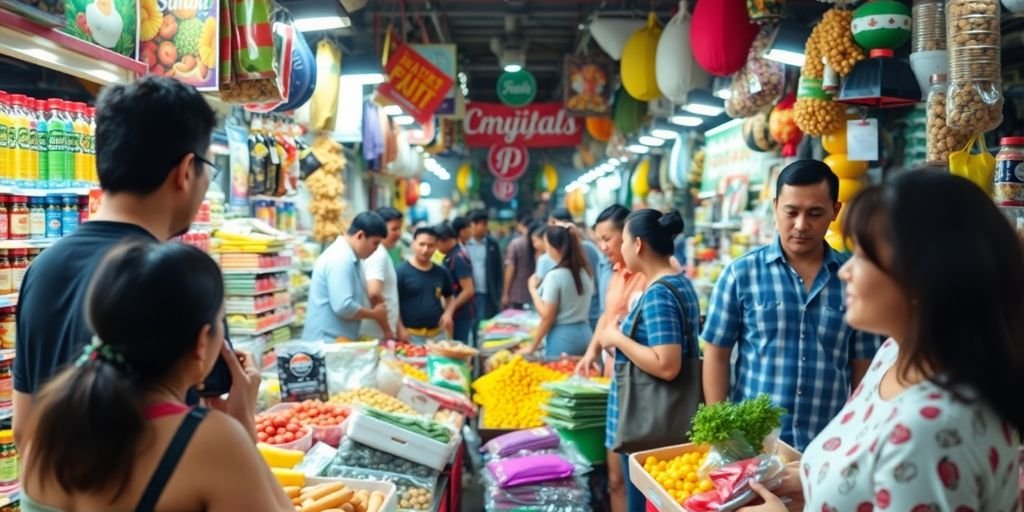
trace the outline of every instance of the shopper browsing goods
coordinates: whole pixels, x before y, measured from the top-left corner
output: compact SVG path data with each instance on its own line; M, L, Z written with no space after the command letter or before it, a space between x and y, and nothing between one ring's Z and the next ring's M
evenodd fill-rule
M839 273L846 285L846 320L856 328L890 337L878 352L868 372L850 400L809 445L798 468L793 467L777 494L806 503L804 510L851 510L867 506L891 510L1016 510L1019 504L1019 434L1024 428L1024 411L1020 406L1019 390L1024 388L1024 327L1019 316L1024 307L1024 255L1015 233L986 194L966 179L930 170L904 173L882 186L871 187L855 198L845 218L843 232L851 235L857 249ZM768 504L751 510L782 511L788 508L768 490L756 488ZM956 208L930 209L934 197L941 197Z
M489 233L488 224L489 217L485 211L477 210L469 215L470 238L464 244L470 256L473 267L478 320L484 320L489 319L498 313L503 290L503 275L501 251L497 242Z
M19 443L25 443L32 432L25 423L33 414L33 395L61 368L72 361L90 341L93 333L86 320L83 302L88 284L100 260L111 247L127 239L163 241L187 231L205 195L215 169L204 157L216 119L213 111L194 88L171 78L147 76L129 85L117 85L106 88L99 96L96 117L96 148L98 173L103 195L99 209L92 219L42 253L27 271L20 293L17 314L17 351L14 368L14 427Z
M387 322L388 308L383 302L370 307L366 287L366 281L362 268L364 260L374 253L388 233L384 220L375 212L362 212L354 218L346 234L339 238L318 257L314 266L303 338L307 340L325 340L332 341L340 337L355 341L359 336L362 319L367 319L380 323Z
M437 338L441 335L451 336L456 305L452 298L452 282L448 271L430 261L437 247L437 236L432 228L423 227L417 229L414 235L412 247L412 256L397 269L402 320L414 344L423 345L428 339Z
M530 227L533 221L527 213L519 217L517 227L518 236L511 241L505 251L505 264L503 284L503 294L501 304L501 309L524 309L532 301L528 291L528 278L534 274L536 262L534 257L534 253L529 236Z
M224 338L224 291L221 273L215 262L199 249L181 244L164 244L147 241L122 244L100 262L84 299L89 324L97 335L75 362L42 387L36 396L35 413L26 424L34 436L21 448L25 455L21 508L27 511L90 510L294 510L256 449L253 414L261 376L249 356L233 354ZM225 360L233 378L229 398L222 405L224 412L186 405L187 390L202 383L220 356Z
M609 395L607 414L606 447L619 453L624 482L630 483L628 453L682 443L700 398L699 351L696 341L700 320L698 299L690 281L671 264L674 237L683 230L684 224L678 212L663 213L650 209L634 211L626 218L623 232L622 257L629 270L646 275L651 283L621 326L607 325L595 336L603 349L616 351L615 375ZM643 511L645 500L639 490L629 483L626 508L631 512ZM684 368L684 360L691 360L690 368Z
M470 344L472 340L473 329L476 324L475 300L473 278L473 268L469 256L464 247L458 244L457 237L454 230L445 222L435 228L438 251L444 255L442 265L449 272L452 282L452 292L455 305L455 312L453 318L453 339L459 341Z
M552 211L547 223L552 226L560 226L573 229L575 234L580 242L590 268L599 269L602 261L601 254L593 242L588 239L581 228L575 224L570 212L564 208L559 208ZM546 254L542 254L538 259L536 265L536 275L542 280L550 270L556 266L556 262ZM602 309L600 299L596 293L591 299L591 307L588 320L593 328L595 328ZM592 277L596 290L601 288L596 273Z
M376 212L387 224L387 235L371 256L367 258L363 265L370 305L385 304L388 311L386 324L382 324L372 320L364 319L361 328L362 335L385 339L406 339L407 335L403 334L404 328L401 324L399 316L399 302L395 266L389 252L397 245L402 233L403 215L392 207L381 207Z
M772 243L737 259L724 270L712 295L702 337L708 342L704 349L704 392L709 404L728 399L737 402L764 394L791 413L783 419L781 439L800 450L835 416L865 372L880 341L878 337L855 330L844 321L843 287L838 271L847 258L827 245L824 238L829 226L838 216L842 204L838 202L838 179L824 162L803 159L787 166L778 177L774 206L779 235ZM739 351L734 367L731 363L733 349Z
M589 311L595 290L593 275L595 271L588 265L577 237L569 228L558 226L549 226L545 233L547 253L552 260L558 262L556 268L548 272L542 285L538 276L531 276L528 284L533 303L542 318L533 342L521 348L520 352L526 354L535 352L542 340L545 345L545 357L556 358L564 354L578 356L584 353L593 333L589 323Z

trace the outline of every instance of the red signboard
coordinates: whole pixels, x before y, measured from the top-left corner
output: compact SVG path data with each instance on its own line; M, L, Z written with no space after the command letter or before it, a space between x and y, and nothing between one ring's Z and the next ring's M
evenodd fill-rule
M518 186L516 182L508 181L497 179L492 183L492 192L495 198L496 199L503 202L509 202L517 196L518 192Z
M488 155L488 168L495 177L501 180L514 181L524 174L527 168L529 161L529 151L525 146L496 144L490 148Z
M398 104L421 125L428 122L443 100L453 84L452 78L428 61L407 45L399 43L392 53L385 68L389 80L379 86L378 92Z
M466 145L473 147L489 147L493 145L511 145L516 144L528 147L573 147L581 143L583 122L566 110L561 103L536 103L518 108L509 107L502 104L473 102L467 105L464 123L464 136Z

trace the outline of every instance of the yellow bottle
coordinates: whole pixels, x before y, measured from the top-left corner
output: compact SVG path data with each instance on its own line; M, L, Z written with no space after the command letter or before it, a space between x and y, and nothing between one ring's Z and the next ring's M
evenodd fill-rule
M10 100L13 106L12 113L13 124L15 131L15 141L13 155L13 177L19 184L23 185L30 180L33 168L38 166L38 157L31 139L34 133L33 118L26 109L27 96L21 95L13 95Z
M0 181L9 181L12 177L11 173L13 166L11 144L14 140L13 125L11 114L10 96L6 92L0 91Z
M78 143L73 154L74 164L74 176L75 186L84 186L89 180L90 171L88 166L89 164L89 150L88 152L90 126L88 121L85 116L86 106L84 103L73 103L71 109L72 116L75 135L74 140Z

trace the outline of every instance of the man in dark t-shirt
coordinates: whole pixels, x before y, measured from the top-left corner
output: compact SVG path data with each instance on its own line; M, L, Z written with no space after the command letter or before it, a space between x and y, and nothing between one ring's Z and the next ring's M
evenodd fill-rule
M451 298L453 293L451 277L445 269L433 263L431 259L436 250L437 236L432 228L420 227L414 234L411 257L400 265L396 271L399 293L399 306L402 322L408 332L413 343L422 344L429 339L439 338L444 333L450 337L452 332L455 303Z
M16 322L16 356L14 366L14 430L18 443L23 446L31 435L26 426L33 410L33 397L48 380L76 358L93 335L87 321L83 301L96 266L112 247L130 239L162 241L187 231L215 174L215 167L204 158L216 120L214 112L194 88L171 78L147 76L129 85L117 85L106 88L97 101L95 146L98 176L104 193L97 213L74 232L41 253L27 271L20 291Z
M475 295L472 263L466 250L458 243L458 236L449 224L443 223L435 228L438 236L438 250L445 255L442 264L451 276L453 288L453 299L456 308L453 319L453 339L468 344L473 344L473 328L476 322L475 301Z

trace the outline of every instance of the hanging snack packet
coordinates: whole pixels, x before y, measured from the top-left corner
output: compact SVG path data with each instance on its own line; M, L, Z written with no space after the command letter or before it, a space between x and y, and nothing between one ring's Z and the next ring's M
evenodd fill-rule
M325 358L319 343L292 342L278 346L275 350L277 354L277 364L280 383L282 402L298 402L308 399L318 399L324 401L329 399Z
M471 372L467 362L463 360L444 357L437 355L429 355L427 364L428 370L429 382L437 386L460 392L467 395L470 393L471 380L470 379Z
M274 11L281 8L271 0L230 0L233 4L231 20L233 30L231 44L234 81L219 86L222 100L229 103L242 104L283 100L281 89L278 84L278 76L281 70L279 41L274 36L272 22Z

